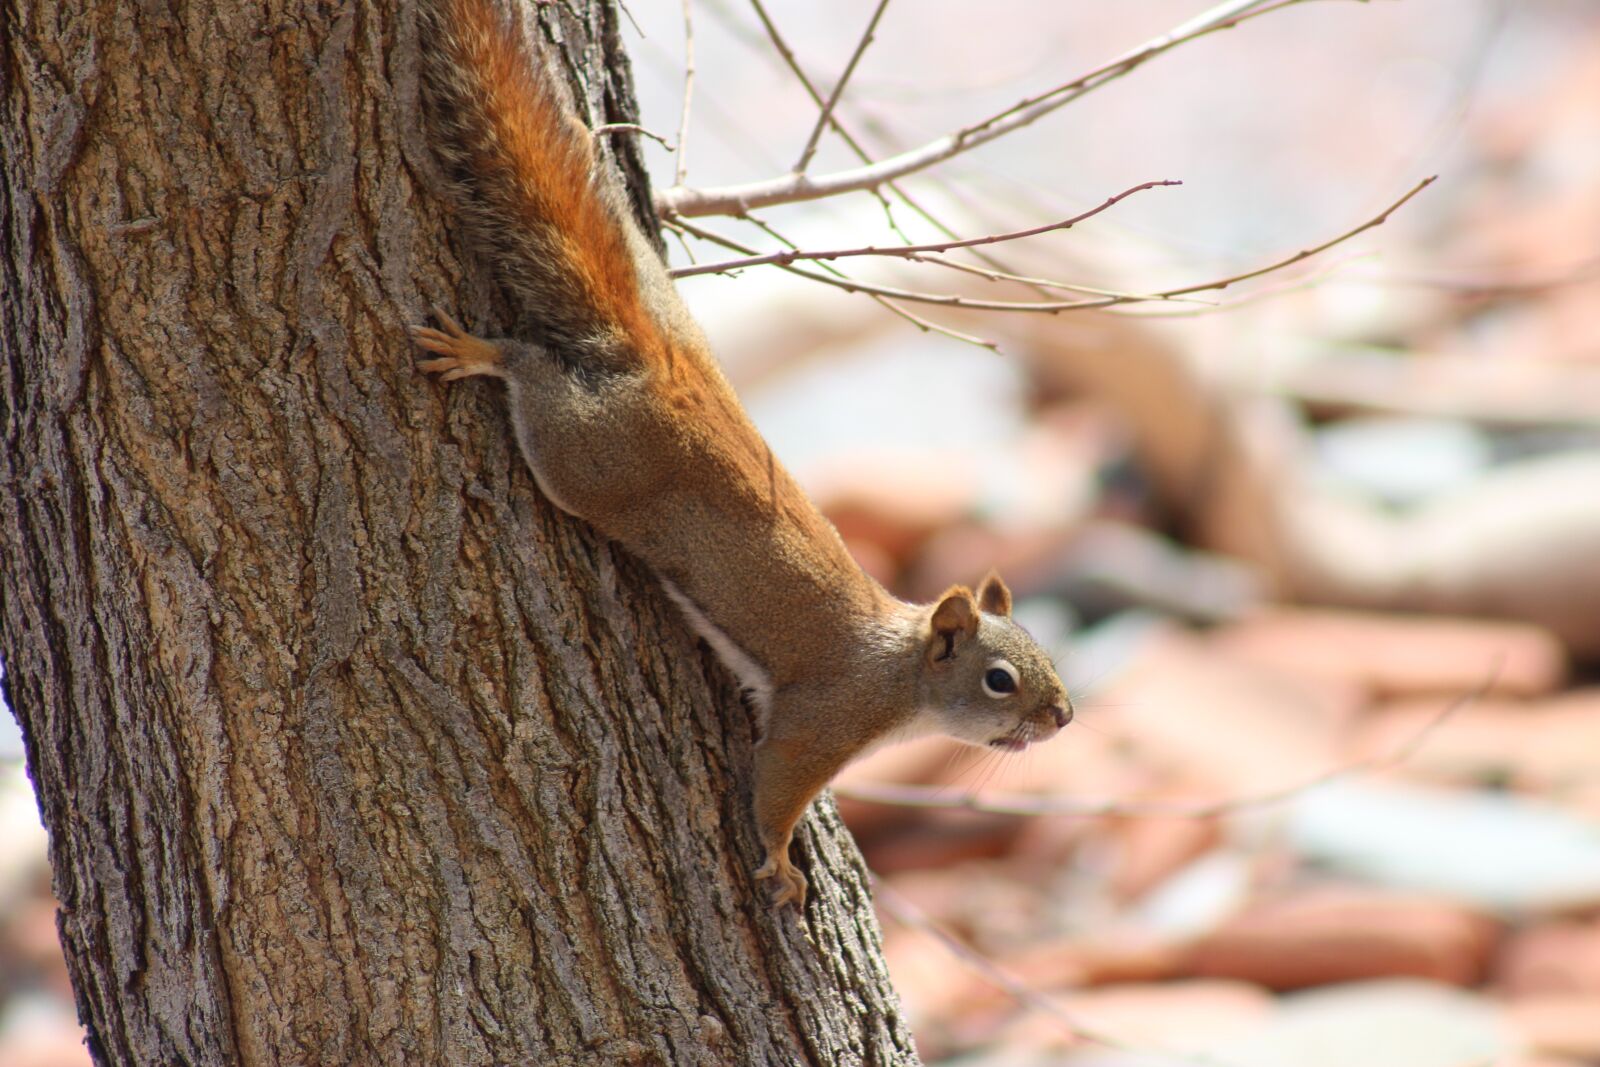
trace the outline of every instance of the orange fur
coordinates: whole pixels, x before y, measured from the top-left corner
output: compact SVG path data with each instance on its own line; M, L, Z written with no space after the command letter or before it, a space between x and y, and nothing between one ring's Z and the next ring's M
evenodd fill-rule
M616 218L594 191L595 150L590 133L567 114L556 92L540 73L545 70L499 12L485 0L450 0L443 8L453 31L447 39L455 54L447 58L470 84L493 148L474 152L467 165L512 201L503 205L509 220L534 226L560 219L558 260L572 273L596 316L611 323L636 346L648 363L664 359L666 344L659 328L642 304L634 258Z

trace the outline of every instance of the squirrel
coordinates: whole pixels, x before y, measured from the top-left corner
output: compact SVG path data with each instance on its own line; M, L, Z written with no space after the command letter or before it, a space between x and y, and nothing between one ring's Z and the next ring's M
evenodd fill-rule
M753 875L777 883L771 904L804 903L808 882L789 857L792 832L811 801L845 764L887 743L939 732L976 746L1014 752L1053 736L1072 719L1072 705L1047 653L1011 618L1012 594L993 572L975 590L955 585L929 606L899 601L859 567L836 532L773 455L737 399L605 164L550 61L491 0L427 0L425 79L430 133L476 244L493 257L496 274L526 311L518 339L476 337L436 308L439 328L412 327L424 371L448 382L479 375L504 381L517 444L543 496L644 561L689 622L744 687L757 717L753 808L766 860Z

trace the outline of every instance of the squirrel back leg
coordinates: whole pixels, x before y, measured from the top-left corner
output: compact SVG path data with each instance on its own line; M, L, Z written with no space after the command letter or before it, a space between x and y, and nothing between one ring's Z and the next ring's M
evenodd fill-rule
M774 696L767 722L766 735L757 743L754 759L754 806L760 838L766 851L765 862L753 875L759 880L774 879L778 887L771 904L777 908L790 901L803 908L809 883L788 856L794 829L812 800L862 746L855 738L816 728L816 713L821 694L779 690Z
M447 382L480 375L505 380L510 394L509 410L520 452L544 496L566 513L585 518L585 493L593 494L597 487L580 480L556 478L560 471L574 466L570 453L589 449L592 440L600 438L594 419L599 411L590 387L536 344L504 338L484 339L468 332L446 313L436 308L434 312L443 329L414 326L410 332L418 346L435 355L417 363L418 368Z

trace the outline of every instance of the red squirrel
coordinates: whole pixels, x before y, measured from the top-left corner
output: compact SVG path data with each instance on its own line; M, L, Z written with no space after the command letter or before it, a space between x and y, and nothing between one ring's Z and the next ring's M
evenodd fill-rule
M748 691L759 720L754 772L754 811L766 856L754 877L776 881L773 905L804 901L808 883L788 857L793 829L811 801L846 763L885 743L939 732L977 746L1014 752L1052 736L1072 718L1069 697L1047 654L1011 617L1011 593L992 572L976 591L954 586L930 606L901 602L860 569L833 528L778 462L735 396L602 160L549 60L491 0L428 0L426 80L431 134L477 244L494 257L498 276L529 312L525 338L485 340L439 312L439 328L414 327L415 342L432 355L418 366L447 382L478 375L504 380L517 444L543 495L647 563L686 618Z

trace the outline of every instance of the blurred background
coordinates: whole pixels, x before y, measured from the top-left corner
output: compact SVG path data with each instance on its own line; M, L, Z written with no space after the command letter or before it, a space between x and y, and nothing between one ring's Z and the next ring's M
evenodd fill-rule
M879 883L887 959L928 1063L1419 1067L1600 1065L1600 51L1600 6L1589 0L1323 0L1289 7L1177 48L1033 125L902 182L911 201L862 193L695 224L752 248L848 248L1014 231L1078 214L1137 182L1174 178L1070 230L951 259L990 270L1135 294L1202 284L1258 269L1357 229L1429 174L1440 179L1379 225L1289 268L1193 297L1050 315L901 304L939 328L923 330L875 302L764 266L680 283L760 427L872 573L902 596L925 599L998 565L1018 596L1017 617L1057 654L1078 720L1051 743L1005 759L930 742L886 750L847 770L836 793ZM1200 0L1096 4L903 0L889 5L836 113L874 159L921 144L1098 66L1208 10ZM710 187L779 176L795 165L818 111L744 0L697 0L693 8L695 79L684 184ZM0 1065L85 1064L54 931L43 839L9 716L0 719ZM631 4L625 26L647 128L678 141L685 35L678 4ZM769 9L801 68L826 92L850 58L873 5L826 0ZM850 276L923 292L1020 302L1072 294L898 261L838 263ZM690 236L668 240L675 266L734 253ZM858 162L830 133L809 170L820 175ZM674 184L675 157L645 143L658 189Z

